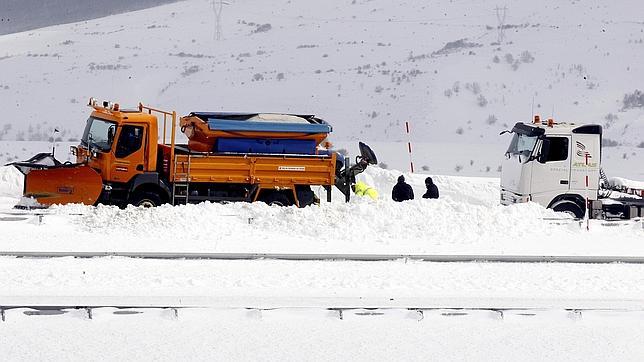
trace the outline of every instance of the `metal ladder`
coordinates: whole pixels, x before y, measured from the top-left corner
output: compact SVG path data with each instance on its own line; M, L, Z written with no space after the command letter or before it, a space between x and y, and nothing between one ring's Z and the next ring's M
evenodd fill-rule
M188 204L189 202L189 187L190 181L191 159L191 155L192 154L188 153L187 172L183 173L177 173L178 159L178 155L175 154L174 165L174 180L172 188L172 204L177 206L177 200L183 200L183 203ZM177 194L177 190L182 190L180 189L185 189L185 194ZM181 181L178 180L181 179Z

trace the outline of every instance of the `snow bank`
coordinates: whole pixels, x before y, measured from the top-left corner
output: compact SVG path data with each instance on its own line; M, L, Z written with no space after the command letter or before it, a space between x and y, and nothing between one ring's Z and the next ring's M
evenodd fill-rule
M441 198L436 200L421 199L426 175L403 173L414 189L418 199L401 203L390 200L391 189L401 172L371 167L360 178L379 190L380 200L355 197L347 204L336 190L333 202L301 209L294 207L271 207L262 203L206 203L177 206L166 205L150 209L129 207L124 209L108 206L65 205L52 207L43 219L27 218L22 222L3 222L4 238L2 247L7 250L145 251L228 252L359 253L471 253L644 255L644 229L636 222L622 224L617 227L606 227L599 221L591 221L591 233L560 214L533 203L504 206L498 204L498 178L475 178L432 175L440 190Z
M541 221L544 217L558 217L555 213L535 204L527 204L504 207L498 205L498 180L441 176L434 177L443 195L439 200L419 199L424 191L424 174L405 174L408 181L415 188L416 200L400 203L390 200L390 191L400 172L371 167L362 178L380 191L381 197L375 202L367 198L354 197L350 203L339 201L301 209L293 207L271 207L262 203L240 203L228 204L206 203L173 207L168 205L152 209L105 207L64 206L53 208L57 214L82 213L86 215L72 222L78 230L108 235L110 240L117 239L125 235L143 238L186 240L217 243L235 240L238 245L245 245L251 250L273 248L277 245L293 245L298 250L308 249L312 245L331 245L339 251L364 251L365 245L395 245L408 249L432 251L431 247L423 249L422 245L472 245L482 238L488 240L518 238L528 229L538 233L548 233L549 226Z
M644 182L631 180L625 178L619 177L612 177L608 179L611 186L623 189L629 189L644 190Z
M636 222L622 224L617 227L608 227L595 220L591 221L591 233L562 215L533 203L504 206L499 205L498 179L431 175L440 189L441 197L436 200L421 199L426 175L402 173L414 189L417 199L397 204L390 199L391 189L401 172L371 167L360 178L379 190L381 197L376 201L355 196L347 204L336 189L333 202L305 208L287 207L271 207L262 203L206 203L176 206L166 205L150 209L130 207L124 209L108 206L65 205L52 207L42 219L25 217L24 221L2 222L4 234L2 246L5 250L163 251L337 253L474 253L644 255L644 229Z
M5 197L20 198L22 194L24 177L15 167L11 166L0 166L0 197Z

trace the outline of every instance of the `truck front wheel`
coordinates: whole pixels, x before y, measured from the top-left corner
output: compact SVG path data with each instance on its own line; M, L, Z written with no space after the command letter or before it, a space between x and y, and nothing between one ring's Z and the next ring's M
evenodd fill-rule
M140 206L148 208L149 207L155 207L161 205L161 200L158 194L151 192L141 192L135 194L131 199L129 203L133 205L138 207Z
M575 218L580 219L584 217L585 212L580 205L573 201L565 200L553 205L552 209L557 212L563 212L569 214Z

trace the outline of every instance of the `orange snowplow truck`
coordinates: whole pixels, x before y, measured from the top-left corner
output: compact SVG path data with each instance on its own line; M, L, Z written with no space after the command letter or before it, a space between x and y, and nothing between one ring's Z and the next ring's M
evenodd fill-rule
M306 206L319 201L310 186L323 186L330 202L332 186L336 186L348 200L357 175L369 165L377 163L376 156L367 145L360 143L360 154L352 166L349 160L321 147L331 129L330 125L315 116L253 113L214 113L196 112L181 118L178 125L176 113L148 107L140 103L136 110L121 109L117 103L104 102L100 103L91 97L88 105L94 109L88 119L80 144L71 148L72 154L76 156L76 163L62 163L55 159L53 153L41 153L26 161L11 163L25 175L24 196L36 199L37 203L44 206L70 203L149 206L155 206L166 203L177 204L196 203L204 201L262 201L269 204ZM188 144L176 144L178 127L188 138Z

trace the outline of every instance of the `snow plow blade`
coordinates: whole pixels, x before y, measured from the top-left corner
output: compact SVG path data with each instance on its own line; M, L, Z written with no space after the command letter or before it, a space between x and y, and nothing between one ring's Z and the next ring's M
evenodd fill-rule
M375 165L378 163L376 155L370 147L363 142L359 142L360 155L356 157L356 162L353 166L343 165L340 167L336 167L336 175L335 186L345 195L345 199L348 203L352 190L352 185L355 185L356 181L356 176L364 171L370 165Z
M88 205L94 205L98 200L102 190L102 180L100 175L92 168L84 164L61 164L54 160L54 164L45 165L39 162L20 162L12 164L17 168L25 175L23 196L34 198L39 204L46 206L57 204L80 203Z

